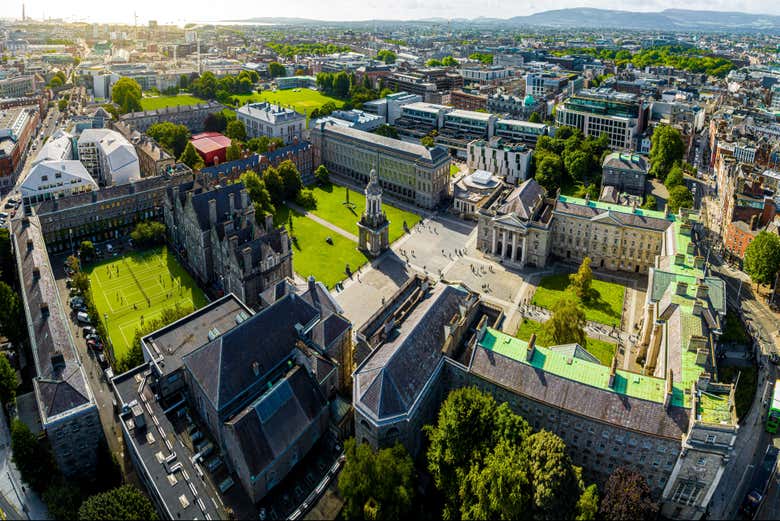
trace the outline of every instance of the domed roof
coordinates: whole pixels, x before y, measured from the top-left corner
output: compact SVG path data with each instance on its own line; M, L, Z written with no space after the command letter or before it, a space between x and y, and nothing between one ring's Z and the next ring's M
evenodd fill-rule
M525 96L523 103L525 106L529 106L535 104L535 100L533 96L529 94Z

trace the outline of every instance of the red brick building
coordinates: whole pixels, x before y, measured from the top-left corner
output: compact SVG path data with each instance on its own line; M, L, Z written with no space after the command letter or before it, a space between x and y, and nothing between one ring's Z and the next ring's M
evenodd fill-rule
M450 95L450 105L458 109L472 111L487 111L487 106L488 96L474 91L467 91L459 89L457 90L453 90Z
M763 230L776 218L776 206L772 198L765 198L763 204L763 208L739 206L734 208L732 221L727 224L724 240L724 249L733 258L740 260L744 259L745 250L756 235Z
M231 145L231 141L228 137L216 132L204 132L192 136L190 141L204 161L207 166L225 162L227 148Z
M39 123L39 110L37 105L26 105L17 107L6 108L0 111L0 193L6 192L12 188L25 157L25 153L33 137L34 132Z

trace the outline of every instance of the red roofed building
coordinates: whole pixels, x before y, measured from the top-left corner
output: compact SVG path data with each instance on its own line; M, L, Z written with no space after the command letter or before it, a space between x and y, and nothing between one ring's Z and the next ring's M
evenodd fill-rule
M231 145L231 141L228 137L216 132L204 132L192 136L190 140L196 150L203 159L206 166L225 162L226 158L226 150Z

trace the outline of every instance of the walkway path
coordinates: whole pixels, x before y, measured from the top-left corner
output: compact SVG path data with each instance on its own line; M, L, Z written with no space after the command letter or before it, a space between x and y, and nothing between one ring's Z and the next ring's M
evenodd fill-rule
M289 208L322 225L350 240L357 243L358 241L358 237L352 233L348 232L337 226L315 215L299 206L289 201L284 203Z

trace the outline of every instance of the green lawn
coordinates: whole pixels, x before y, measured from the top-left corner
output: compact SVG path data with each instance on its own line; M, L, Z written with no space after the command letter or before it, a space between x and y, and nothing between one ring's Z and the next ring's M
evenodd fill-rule
M107 331L114 349L114 355L116 359L122 358L131 346L137 328L141 325L141 321L158 318L163 309L178 305L199 308L207 303L206 297L192 278L165 247L162 247L112 258L88 267L86 271L89 277L94 303Z
M355 206L351 207L346 205L346 187L335 185L330 185L325 187L318 186L313 189L317 202L317 208L310 212L346 231L358 236L357 222L365 209L365 198L364 193L349 189L349 201ZM404 220L410 229L421 220L420 216L410 212L399 209L383 202L383 208L390 222L389 239L391 243L401 237L404 233L403 225Z
M193 105L207 102L205 100L191 95L181 94L180 95L168 96L145 97L141 99L141 105L144 110L153 110L161 108L185 105Z
M593 297L587 302L583 304L583 309L588 320L611 326L620 326L625 287L618 284L594 279L592 285ZM539 286L534 293L532 304L549 309L562 297L577 298L572 293L566 291L569 284L568 274L557 274L543 277Z
M607 366L611 365L616 349L616 344L599 339L588 337L585 349L599 360L602 364ZM528 340L534 332L537 336L537 342L544 347L548 347L553 343L544 330L542 323L528 319L524 319L515 335L522 340Z
M275 214L275 221L277 225L285 224L293 241L293 269L300 277L307 278L310 274L330 288L340 281L347 277L345 270L347 264L353 272L368 261L367 257L357 249L357 243L352 241L312 220L283 206ZM326 243L327 237L332 239L333 245ZM288 221L292 215L292 230Z
M267 90L251 95L233 96L242 100L242 104L246 98L254 101L268 101L272 103L293 108L296 112L310 114L313 109L320 107L329 101L333 102L337 108L342 108L344 101L322 94L321 92L309 89L302 88L300 89L276 90L278 91Z
M719 381L725 383L735 383L738 373L740 374L738 384L735 390L735 404L736 414L739 420L742 420L748 413L757 389L757 370L755 366L741 367L728 367L720 366L718 370Z

